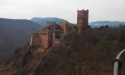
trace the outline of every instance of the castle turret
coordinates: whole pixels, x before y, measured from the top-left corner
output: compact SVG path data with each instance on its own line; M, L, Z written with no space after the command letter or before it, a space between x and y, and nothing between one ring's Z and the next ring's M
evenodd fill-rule
M77 10L77 20L78 30L78 34L81 34L84 29L84 28L88 26L88 16L89 10L83 10L85 9L81 10Z

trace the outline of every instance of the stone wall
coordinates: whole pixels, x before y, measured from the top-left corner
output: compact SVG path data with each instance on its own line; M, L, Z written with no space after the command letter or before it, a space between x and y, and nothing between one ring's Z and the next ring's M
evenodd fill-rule
M40 44L40 38L39 33L35 33L33 34L33 38L32 43L33 41L32 45L35 46L39 46Z

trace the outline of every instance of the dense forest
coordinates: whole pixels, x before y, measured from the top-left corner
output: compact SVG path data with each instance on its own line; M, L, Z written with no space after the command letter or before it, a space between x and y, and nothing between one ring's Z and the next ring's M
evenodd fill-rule
M28 41L29 41L30 37L32 34L34 32L41 28L41 27L40 25L29 20L17 19L8 19L0 18L0 61L9 57L15 50L16 49L19 47L21 47L25 46Z
M27 49L28 45L23 48L19 48L16 50L14 55L10 57L7 61L2 62L0 66L0 74L7 75L112 75L112 59L116 57L116 56L121 50L125 49L125 26L113 27L109 27L108 25L97 28L89 28L85 29L81 35L77 35L77 33L75 32L73 32L69 35L64 38L63 43L57 46L46 49L42 49L42 48L38 46L36 47L31 47ZM122 75L124 75L125 73L125 58L121 59L123 60Z

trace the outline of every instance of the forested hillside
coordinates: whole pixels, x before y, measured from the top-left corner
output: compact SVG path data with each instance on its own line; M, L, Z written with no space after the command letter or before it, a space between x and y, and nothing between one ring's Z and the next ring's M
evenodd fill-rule
M30 37L32 34L32 33L36 31L40 28L42 27L40 25L29 20L12 19L6 19L0 18L0 61L3 59L5 59L11 55L15 50L16 49L19 47L21 47L25 46L28 41L29 41Z
M112 28L107 26L102 26L104 27L96 28L92 29L92 28L87 29L83 31L83 34L79 35L76 34L78 33L73 32L69 35L64 38L63 43L57 46L46 49L44 49L38 46L34 47L32 46L28 47L28 45L23 48L19 48L16 50L14 55L9 59L7 61L0 64L0 74L7 75L112 75L112 59L114 59L119 52L123 49L125 49L125 26L115 27ZM122 66L122 74L120 75L124 75L125 73L125 58L122 58L123 63Z

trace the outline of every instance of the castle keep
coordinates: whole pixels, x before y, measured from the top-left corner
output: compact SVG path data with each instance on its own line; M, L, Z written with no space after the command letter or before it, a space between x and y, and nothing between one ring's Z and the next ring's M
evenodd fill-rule
M78 30L78 34L81 34L85 27L86 28L88 25L88 15L89 11L87 10L77 10L77 22Z
M78 10L77 13L77 26L75 25L70 24L68 21L65 21L59 24L59 25L55 23L57 22L48 22L46 23L46 27L43 28L39 30L35 33L33 35L32 46L40 46L44 48L47 48L60 44L62 39L66 36L73 32L74 31L79 33L77 34L81 34L82 32L85 28L86 27L88 26L88 10Z

